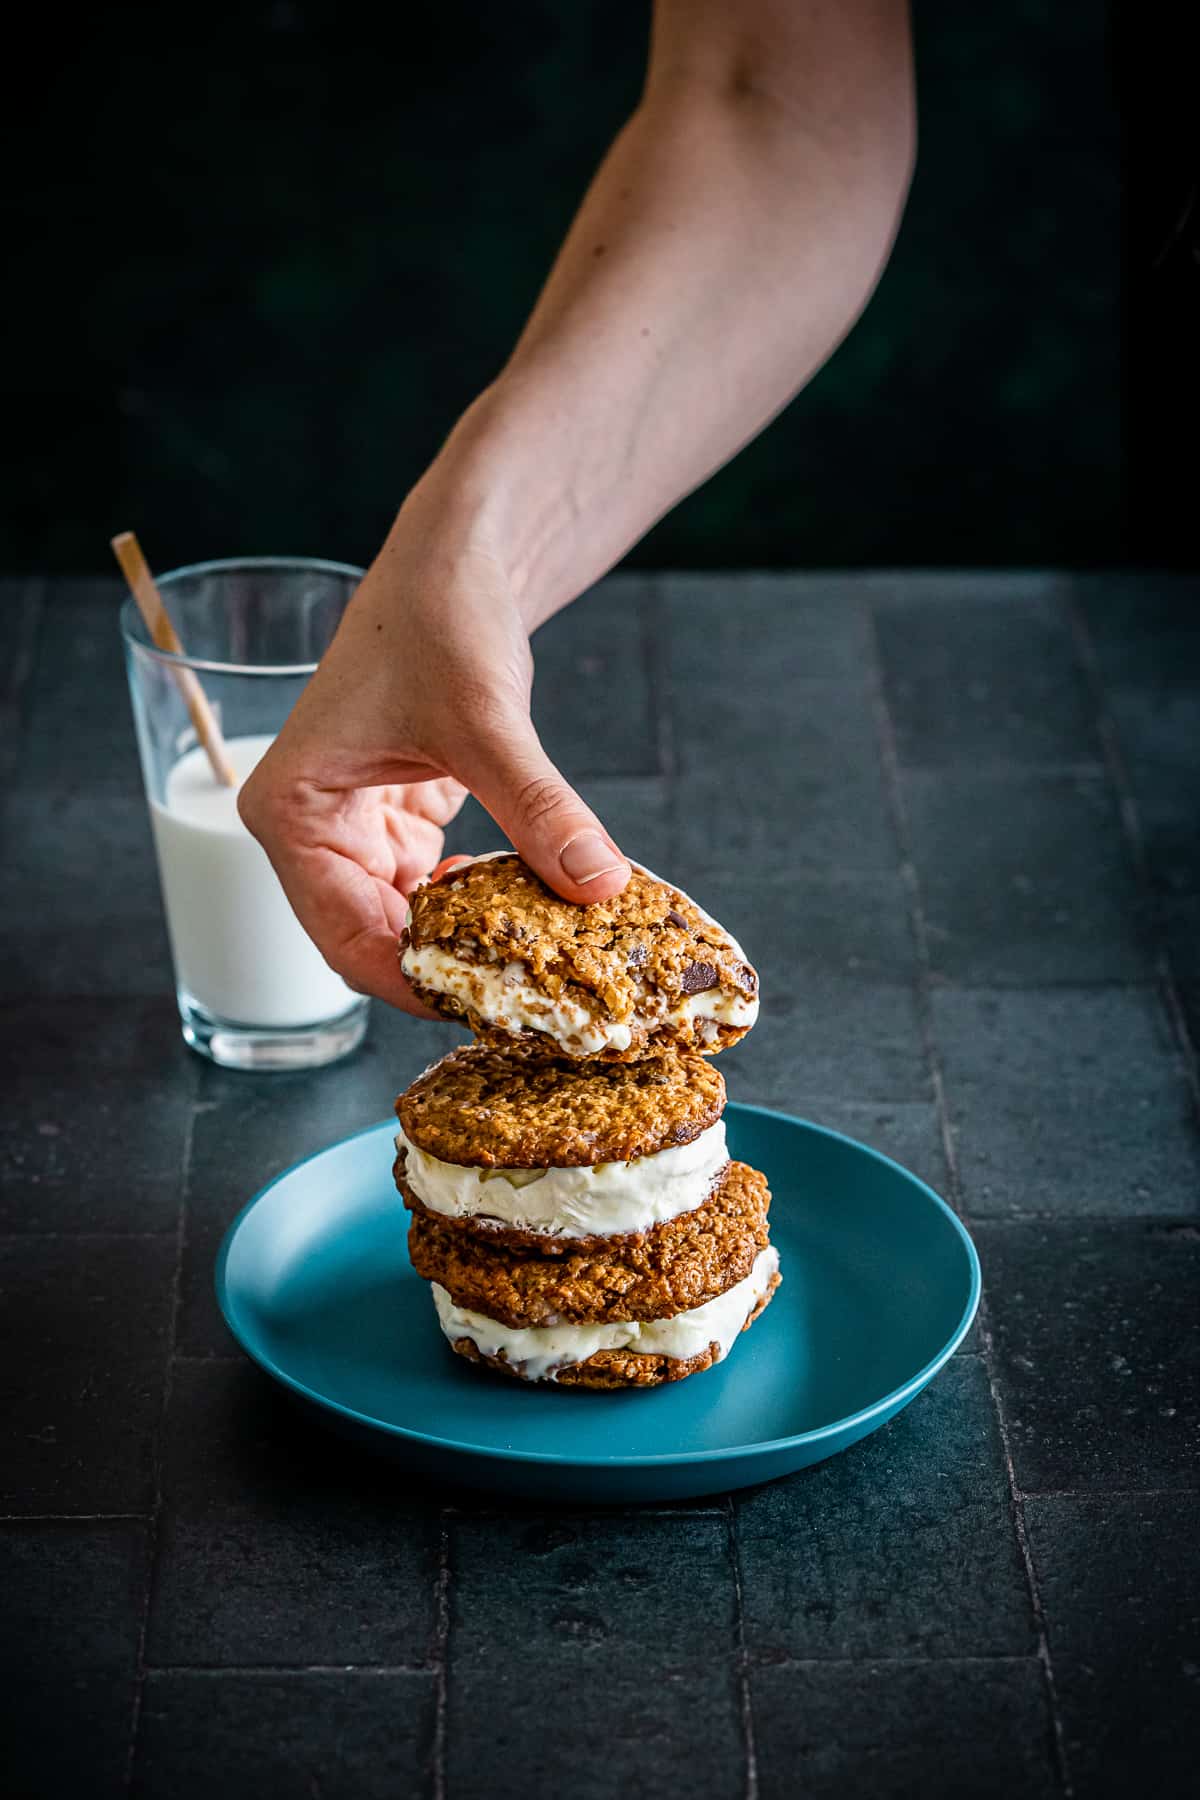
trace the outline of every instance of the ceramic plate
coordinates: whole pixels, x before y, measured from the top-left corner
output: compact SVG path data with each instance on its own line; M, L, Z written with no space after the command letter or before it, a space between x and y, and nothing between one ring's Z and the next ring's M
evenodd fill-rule
M765 1171L772 1189L771 1228L784 1279L772 1304L721 1366L676 1384L638 1392L599 1394L523 1385L473 1369L449 1350L438 1329L429 1292L407 1261L405 1213L391 1181L395 1125L391 1120L327 1148L279 1176L242 1210L222 1244L216 1275L219 1304L234 1335L251 1357L337 1429L368 1440L424 1475L471 1487L598 1503L661 1500L727 1491L794 1471L844 1449L891 1418L936 1374L963 1338L975 1313L981 1284L977 1254L960 1221L931 1189L896 1163L836 1132L761 1108L729 1104L726 1115L731 1154Z

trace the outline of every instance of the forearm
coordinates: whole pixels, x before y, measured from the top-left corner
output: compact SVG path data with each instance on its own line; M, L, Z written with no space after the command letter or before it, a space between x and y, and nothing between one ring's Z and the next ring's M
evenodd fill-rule
M867 299L890 247L912 163L912 107L905 0L658 0L647 94L601 168L524 334L502 375L470 409L404 505L381 553L347 609L335 639L273 746L238 795L241 817L266 848L300 919L331 964L356 988L414 1007L395 958L407 893L436 863L446 825L469 790L483 803L530 867L560 896L580 904L612 898L629 878L629 864L603 825L548 758L530 719L530 630L600 575L664 512L762 427L830 353Z
M707 44L693 14L665 7L644 98L597 174L528 326L503 373L466 414L409 504L431 518L449 515L469 533L480 532L501 558L531 628L590 584L666 511L758 432L829 356L867 301L889 252L907 188L915 134L905 12L898 0L853 0L852 5L794 7L789 42Z

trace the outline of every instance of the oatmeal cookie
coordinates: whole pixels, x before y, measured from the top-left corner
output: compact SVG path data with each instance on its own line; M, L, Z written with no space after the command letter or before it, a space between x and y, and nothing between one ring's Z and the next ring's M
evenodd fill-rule
M633 1063L581 1063L535 1058L482 1043L459 1047L423 1073L397 1100L395 1109L406 1138L414 1146L445 1163L483 1168L533 1170L631 1161L691 1142L719 1121L725 1105L725 1082L711 1062L688 1052L651 1056Z
M409 922L400 943L402 969L420 998L444 1016L464 1020L479 1038L547 1049L562 1056L627 1062L677 1045L711 1055L738 1041L754 1023L758 1010L758 977L735 940L682 892L636 866L625 889L613 898L578 907L558 897L512 852L462 865L414 891Z
M424 1209L414 1213L409 1235L409 1255L418 1274L443 1288L456 1306L516 1329L562 1324L658 1320L696 1309L746 1279L768 1239L769 1190L764 1176L747 1165L733 1161L705 1205L666 1221L634 1239L604 1241L598 1249L569 1249L554 1257L530 1249L498 1247L479 1231L463 1231Z

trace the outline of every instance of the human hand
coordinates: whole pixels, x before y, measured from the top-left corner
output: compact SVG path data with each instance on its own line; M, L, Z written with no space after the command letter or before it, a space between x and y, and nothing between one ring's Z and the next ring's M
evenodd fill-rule
M439 865L445 829L470 791L480 800L530 866L562 897L581 903L617 894L628 880L629 866L603 827L545 755L528 713L533 669L524 617L501 562L478 531L448 547L443 527L433 525L418 496L405 509L347 610L335 639L275 743L238 793L239 813L268 855L300 921L330 965L355 989L427 1017L401 973L396 949L412 888Z

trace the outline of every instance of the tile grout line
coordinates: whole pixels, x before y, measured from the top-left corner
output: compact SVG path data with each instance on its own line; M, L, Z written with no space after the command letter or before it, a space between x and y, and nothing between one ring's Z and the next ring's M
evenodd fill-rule
M976 756L970 764L970 778L975 781L1007 781L1023 778L1041 781L1064 780L1102 782L1108 773L1104 761L1099 757L1072 761L1045 760L1035 761L1019 760L1013 757ZM957 772L951 767L931 762L914 762L908 765L908 774L919 781L932 781Z
M40 1231L36 1230L6 1232L0 1230L0 1243L13 1243L18 1244L26 1242L49 1243L59 1242L76 1243L94 1241L111 1243L169 1241L176 1229L173 1225L159 1231L64 1231L60 1230Z
M149 1524L149 1515L145 1513L126 1512L73 1513L0 1514L0 1526L9 1525L82 1524L112 1522L130 1522Z
M1064 1499L1080 1501L1139 1500L1164 1498L1169 1499L1176 1498L1189 1499L1200 1495L1200 1487L1191 1486L1123 1489L1100 1488L1086 1489L1024 1489L1021 1496L1026 1500L1048 1500Z
M432 1679L433 1673L427 1665L371 1663L297 1664L195 1664L166 1663L149 1665L156 1675L186 1676L200 1679L230 1677L302 1677L327 1675L365 1677L411 1676L427 1680Z
M724 1508L727 1526L727 1536L735 1599L734 1661L745 1766L744 1800L758 1800L759 1788L756 1740L745 1626L744 1598L736 1510L734 1500L731 1494L726 1496Z
M864 597L871 693L886 802L896 840L915 950L915 983L918 1013L954 1209L970 1230L972 1222L965 1206L954 1135L951 1126L943 1072L933 1024L931 962L925 914L901 780L895 732L886 695L882 651L870 602ZM1023 1496L1017 1479L1008 1426L996 1376L994 1348L986 1300L981 1300L977 1321L983 1361L1003 1455L1013 1526L1023 1565L1051 1719L1055 1765L1064 1795L1071 1800L1074 1789L1066 1754L1064 1727L1049 1647L1047 1625L1025 1519Z
M193 1099L188 1111L181 1154L180 1191L175 1230L175 1253L170 1294L161 1402L153 1456L154 1485L147 1533L145 1586L135 1654L134 1688L125 1776L126 1793L132 1790L148 1666L146 1656L151 1607L157 1570L163 1507L163 1475L167 1418L174 1384L174 1361L181 1301L182 1263L197 1107Z
M663 819L664 860L667 867L674 867L678 847L679 831L677 814L679 789L679 749L676 729L671 671L672 641L670 625L670 614L664 575L652 571L649 576L648 636L657 701L656 739L665 801Z
M996 1665L1041 1665L1036 1650L1028 1653L964 1654L950 1654L943 1656L882 1655L811 1657L772 1654L767 1668L810 1668L817 1669L829 1667L861 1670L866 1667L936 1668L963 1664L991 1666Z
M1116 724L1108 706L1104 683L1088 622L1076 595L1063 600L1077 661L1092 703L1096 730L1101 742L1109 781L1115 796L1123 835L1150 918L1159 990L1179 1052L1196 1114L1200 1119L1200 1073L1196 1046L1192 1043L1161 918L1157 895L1151 877L1135 792L1126 765Z
M0 767L11 774L16 771L21 759L22 719L24 692L33 674L45 603L46 581L44 577L35 577L22 583L19 599L20 619L16 635L16 647L0 695Z
M434 1730L432 1750L432 1800L445 1800L446 1792L447 1707L448 1701L448 1651L450 1624L449 1508L442 1508L439 1514L438 1562L434 1592L434 1626L431 1658L434 1684Z
M1200 1496L1200 1486L1177 1486L1112 1489L1108 1487L1063 1489L1021 1488L1022 1500L1064 1499L1082 1501L1189 1498ZM59 1524L73 1526L103 1523L133 1523L147 1525L151 1523L151 1514L134 1512L93 1513L0 1513L0 1527L33 1527ZM638 1517L679 1519L724 1517L726 1509L720 1505L711 1507L662 1507L638 1506ZM506 1517L499 1508L444 1508L443 1517L487 1520ZM428 1672L431 1664L378 1665L399 1671ZM169 1665L147 1664L155 1669L185 1669L196 1665L173 1664ZM277 1665L282 1668L322 1667L326 1665ZM977 1359L981 1353L962 1351L960 1355ZM359 1665L327 1665L333 1668L350 1668ZM240 1362L244 1358L221 1359ZM251 1668L270 1665L246 1665Z
M637 1504L638 1518L705 1518L724 1517L724 1503L717 1501L710 1505L692 1506L682 1501L676 1504ZM511 1519L513 1513L500 1506L465 1506L447 1505L442 1510L442 1516L448 1520L460 1518L470 1521L493 1519ZM612 1502L607 1504L597 1503L585 1509L588 1516L623 1516L626 1509L621 1503Z
M1194 1206L1188 1213L1136 1212L1112 1213L1054 1211L1017 1209L993 1213L973 1212L973 1222L990 1227L1035 1223L1070 1224L1079 1227L1094 1225L1139 1225L1146 1228L1164 1230L1196 1230L1196 1211Z
M667 629L668 610L659 578L651 573L647 578L641 617L642 623L642 657L647 679L650 730L655 749L656 773L670 786L678 769L673 715L670 703L668 662L669 636Z

